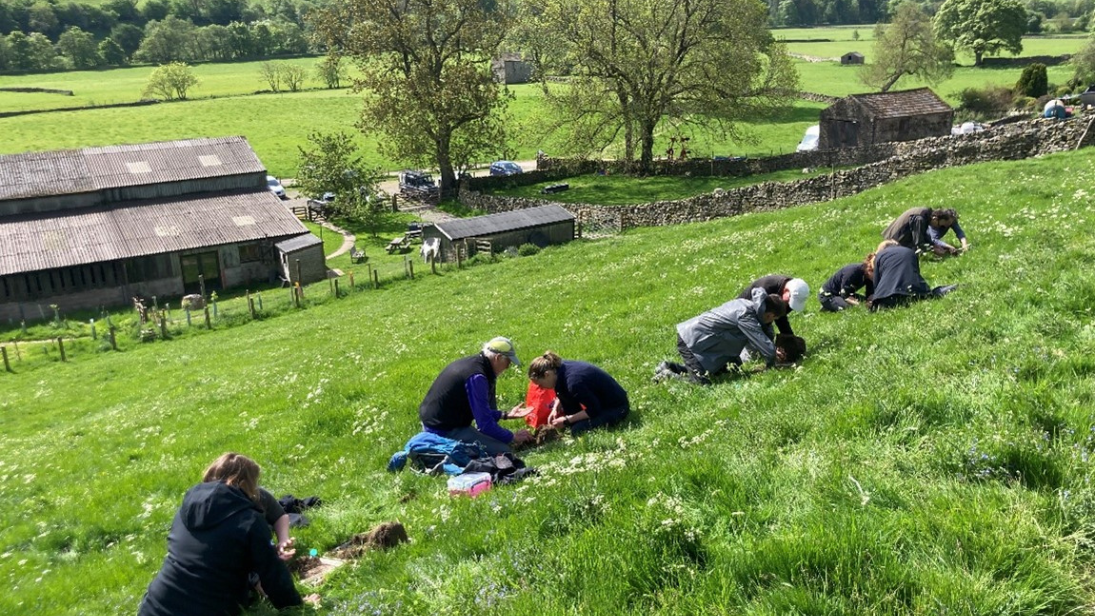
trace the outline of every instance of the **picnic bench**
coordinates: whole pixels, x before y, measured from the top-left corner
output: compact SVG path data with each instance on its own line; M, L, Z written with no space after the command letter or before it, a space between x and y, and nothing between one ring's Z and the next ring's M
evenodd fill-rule
M406 235L390 240L386 248L386 252L389 254L393 254L398 251L398 253L410 248L411 242L410 238Z
M357 248L359 247L355 244L350 251L351 262L356 264L365 262L368 258L364 250Z

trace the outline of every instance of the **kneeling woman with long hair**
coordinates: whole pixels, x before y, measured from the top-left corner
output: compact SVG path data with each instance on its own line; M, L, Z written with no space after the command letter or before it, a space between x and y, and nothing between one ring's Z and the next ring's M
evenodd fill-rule
M531 381L543 389L554 389L556 393L556 405L547 422L554 428L570 427L573 436L597 427L616 424L625 419L630 410L627 393L614 378L600 368L586 362L569 360L564 361L552 351L548 351L530 362L528 374Z
M168 539L168 553L160 571L150 585L138 612L139 616L236 616L248 604L253 586L249 579L252 573L256 575L262 590L276 608L301 605L303 601L296 589L289 571L271 542L271 530L259 506L259 466L251 459L237 453L225 453L205 471L204 481L188 490L174 519ZM318 597L309 596L309 602L318 601Z

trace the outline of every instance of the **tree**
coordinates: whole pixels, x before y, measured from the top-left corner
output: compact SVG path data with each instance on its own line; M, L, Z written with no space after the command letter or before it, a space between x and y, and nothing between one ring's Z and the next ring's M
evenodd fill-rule
M975 58L974 66L981 66L984 55L993 55L1002 50L1017 54L1022 51L1022 36L1025 32L1027 21L1026 10L1019 0L946 0L940 7L934 18L935 32L940 39L953 42L957 48L968 50Z
M365 91L363 115L359 127L376 127L385 134L380 147L391 158L438 167L443 191L455 187L456 177L452 153L453 143L461 140L461 133L480 133L497 148L506 141L502 123L496 119L504 113L506 98L504 88L494 81L489 64L509 26L511 12L506 4L492 0L345 0L316 12L315 29L331 54L353 57L363 74L356 84Z
M199 84L198 78L194 75L193 70L189 65L181 62L174 62L169 64L162 65L153 70L142 96L147 97L155 97L170 100L185 100L190 89Z
M913 76L934 85L950 77L954 69L954 54L951 46L936 39L930 16L915 2L906 1L897 6L893 20L890 24L877 24L875 31L875 42L872 62L864 67L859 77L867 85L879 88L881 92L886 92L905 76Z
M111 32L109 37L121 47L125 54L127 59L132 58L139 48L144 38L144 30L134 25L127 23L121 23L114 27Z
M749 0L550 0L536 0L547 27L565 42L565 51L578 62L573 79L563 86L544 84L556 111L556 126L566 125L578 147L607 146L623 137L625 158L639 161L639 171L646 172L652 168L654 138L663 123L701 126L732 137L745 138L739 122L765 117L785 108L798 94L798 75L784 47L773 42L768 30L765 4Z
M67 29L59 38L56 46L61 55L68 58L75 69L84 69L93 68L102 64L103 60L99 53L98 46L94 37L91 33L86 32L74 26Z
M318 80L324 83L327 88L334 89L341 87L341 82L347 79L346 70L341 57L336 55L328 55L316 64L315 72Z
M335 196L332 206L337 215L354 217L371 224L374 237L379 231L383 211L382 200L376 196L376 188L382 177L380 170L367 164L350 135L344 132L331 133L313 133L308 136L309 147L299 147L299 165L295 184L302 194L314 198L331 191Z
M280 68L282 80L287 88L292 92L299 92L303 86L307 73L306 69L300 65L288 63L282 63Z
M277 63L266 61L261 63L259 68L260 72L260 80L266 84L272 92L276 93L280 92L281 87L282 73L280 65Z
M98 53L104 63L109 66L125 66L128 62L128 57L120 45L118 45L112 38L108 37L98 45Z
M1091 84L1095 84L1095 39L1089 39L1083 48L1071 58L1070 62L1073 66L1073 75L1067 84L1073 89Z
M1047 68L1045 64L1039 63L1033 63L1025 67L1016 85L1015 90L1017 94L1033 98L1037 98L1048 94L1048 83Z
M57 69L62 67L62 60L57 56L54 46L44 34L37 32L27 35L20 31L14 31L7 37L10 68L17 70L35 72Z
M137 53L137 57L146 62L161 64L192 60L192 48L191 44L195 37L196 28L191 22L177 18L173 16L169 16L162 21L150 21L146 26L146 34Z

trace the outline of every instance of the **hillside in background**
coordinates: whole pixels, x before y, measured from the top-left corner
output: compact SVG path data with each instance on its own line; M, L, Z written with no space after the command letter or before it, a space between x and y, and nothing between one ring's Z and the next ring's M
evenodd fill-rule
M372 553L337 572L321 589L325 614L848 614L1072 614L1092 609L1091 566L1095 536L1095 415L1094 237L1095 150L934 172L835 202L672 228L646 229L390 286L290 315L90 360L0 378L0 575L10 590L0 596L0 614L131 614L164 557L166 532L182 495L211 460L228 449L246 453L263 465L263 485L277 494L323 497L309 527L295 531L298 548L325 551L384 520L402 520L413 541L387 553ZM470 501L447 496L444 479L384 471L387 458L417 430L416 406L441 367L495 335L511 336L525 362L546 349L603 366L629 390L635 413L621 428L521 453L542 475ZM961 285L947 298L882 313L820 314L815 299L790 319L811 350L799 368L770 371L706 388L650 381L657 362L675 357L675 324L732 298L753 278L776 271L804 277L815 291L830 274L874 249L882 228L907 207L956 207L974 248L963 257L922 263L929 283ZM515 370L499 378L499 404L506 409L523 398L527 380Z

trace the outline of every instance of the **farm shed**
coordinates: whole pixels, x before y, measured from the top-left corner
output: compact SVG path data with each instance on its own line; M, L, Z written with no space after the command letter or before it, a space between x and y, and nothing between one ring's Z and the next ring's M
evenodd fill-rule
M528 243L542 247L569 242L575 237L575 216L559 205L549 205L471 218L446 221L427 227L422 231L424 240L436 237L440 242L440 261L456 261L456 247L463 251L467 245L466 256L476 253L478 241L489 241L494 252Z
M840 100L821 112L820 119L819 150L826 150L865 146L879 143L914 140L929 137L950 135L954 110L928 88L882 93L850 95Z
M524 61L519 54L507 53L500 56L492 61L492 69L496 81L503 84L517 84L528 83L532 77L532 65Z
M304 284L326 278L327 271L322 239L314 235L307 234L279 242L274 245L278 255L283 279L293 284L300 282Z
M135 295L170 297L198 291L203 281L207 291L277 278L280 266L274 244L309 232L267 189L263 165L242 136L28 153L0 156L0 268L0 319L11 321L41 317L41 307L56 304L62 311L125 304Z
M864 64L864 54L854 51L843 54L840 58L841 65L860 65Z

